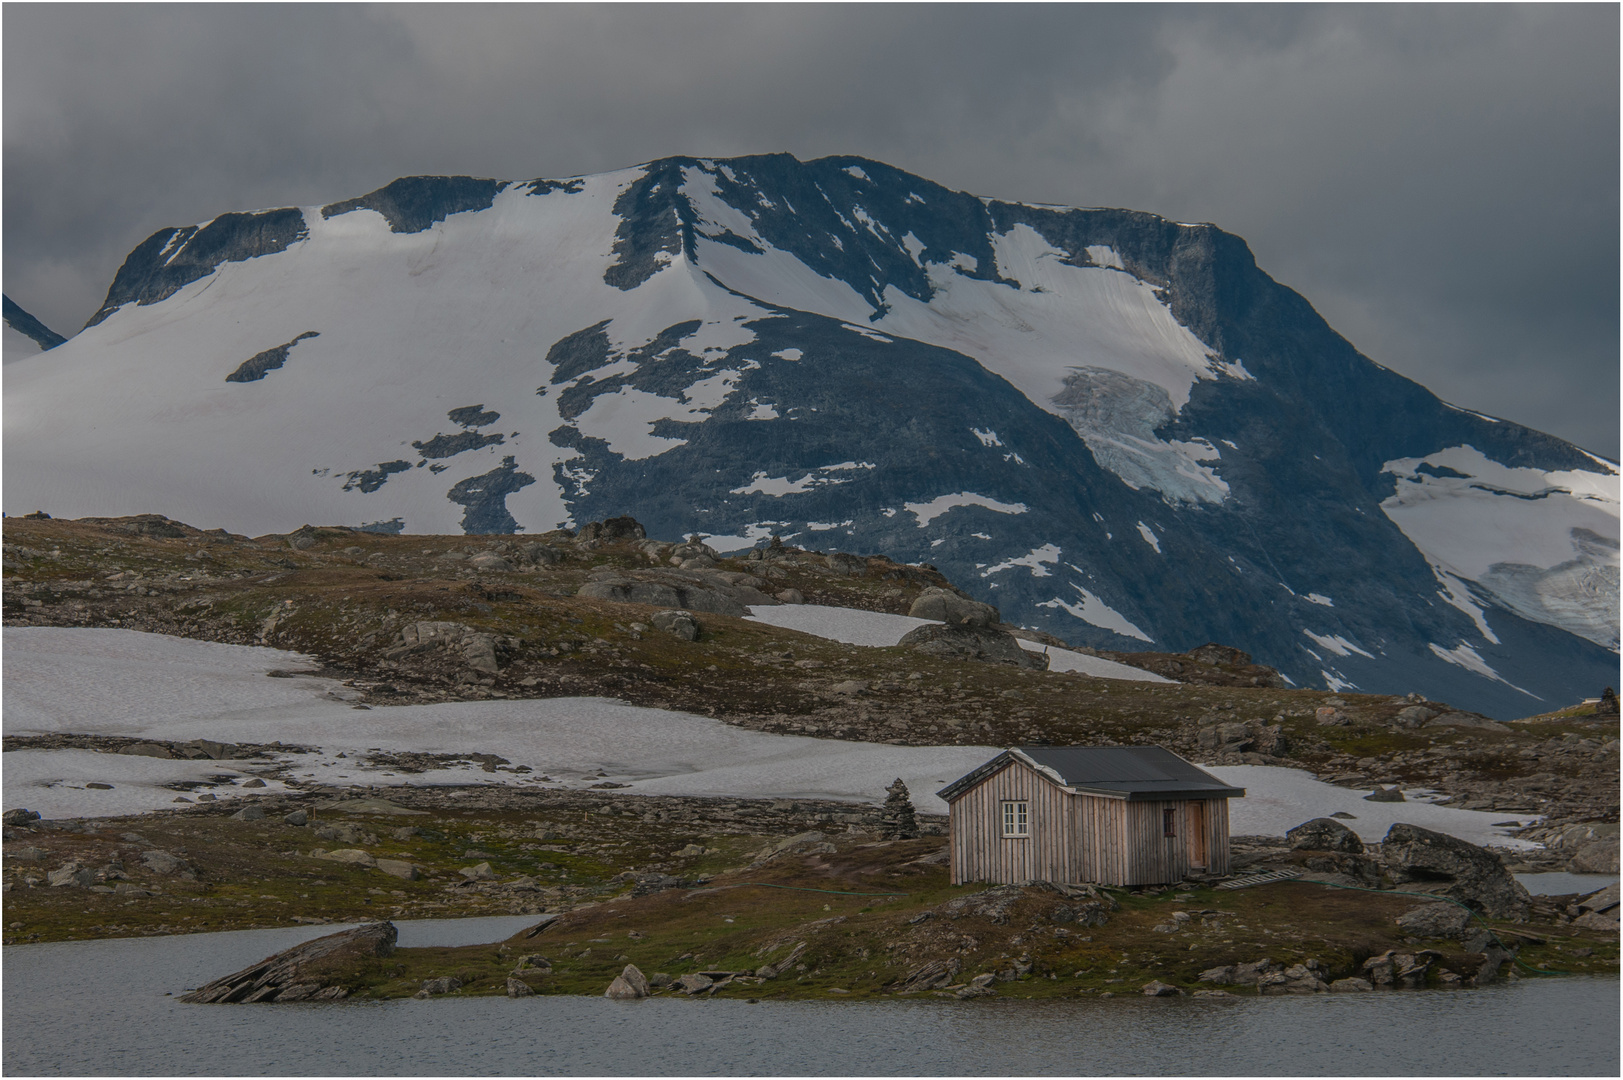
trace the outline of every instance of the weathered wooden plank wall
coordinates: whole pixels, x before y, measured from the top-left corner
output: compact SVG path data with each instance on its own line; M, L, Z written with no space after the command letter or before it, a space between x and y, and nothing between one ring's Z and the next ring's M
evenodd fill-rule
M1228 808L1227 799L1142 801L1069 794L1021 762L1012 762L966 792L950 805L950 861L952 882L1090 881L1105 884L1127 886L1179 882L1192 868L1203 865L1208 873L1227 874L1229 866ZM1013 800L1028 803L1029 837L1014 838L1002 836L1002 803ZM1163 812L1172 810L1175 836L1165 837Z
M1013 762L985 779L951 805L950 816L952 882L958 884L970 881L1015 882L1030 880L1079 881L1076 857L1080 851L1075 817L1068 803L1070 796L1023 763ZM1022 838L1002 837L1002 802L1025 801L1028 805L1030 835Z

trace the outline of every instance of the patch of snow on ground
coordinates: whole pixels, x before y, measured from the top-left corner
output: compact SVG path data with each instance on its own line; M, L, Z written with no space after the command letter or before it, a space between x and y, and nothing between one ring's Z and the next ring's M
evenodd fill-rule
M1336 656L1346 657L1354 653L1371 659L1375 659L1371 654L1339 635L1320 635L1304 628L1303 633L1322 647Z
M931 620L902 615L812 604L751 607L749 619L766 624L848 644L872 647L888 647L896 645L905 634L918 627L932 624Z
M1310 593L1304 597L1308 602L1327 607L1334 607L1333 599L1316 593Z
M1045 653L1049 658L1049 670L1055 672L1075 672L1094 677L1129 681L1173 684L1176 680L1171 680L1149 671L1103 658L1056 647L1047 646L1023 639L1018 639L1022 648L1028 651Z
M1157 536L1153 531L1141 521L1137 523L1137 528L1141 536L1154 550L1158 554L1162 553L1161 552Z
M1016 567L1027 567L1033 577L1046 577L1052 575L1042 564L1057 564L1062 550L1056 545L1050 543L1034 549L1024 556L999 563L987 569L981 574L982 578Z
M929 522L953 509L963 506L979 506L1003 514L1024 514L1029 508L1023 503L1005 503L980 495L966 492L939 496L929 502L904 504L906 510L914 514L920 528L926 526Z
M983 431L977 428L970 429L984 447L1003 446L995 430L990 429Z
M1451 835L1472 843L1526 850L1536 849L1541 845L1509 836L1492 823L1515 818L1502 812L1481 812L1434 805L1420 801L1397 803L1366 802L1362 797L1370 792L1337 787L1317 780L1304 771L1272 766L1200 766L1226 783L1247 789L1246 798L1230 800L1230 830L1233 835L1282 836L1290 829L1309 820L1341 811L1354 815L1354 819L1342 821L1365 842L1380 842L1392 824L1403 822ZM1425 797L1422 788L1404 792L1409 798ZM1533 823L1533 817L1519 817L1521 824Z
M1057 597L1035 606L1058 608L1087 623L1129 637L1153 643L1152 638L1085 588L1073 582L1072 586L1080 596L1080 603L1069 603Z
M6 675L3 690L8 733L69 732L130 735L163 740L281 741L321 747L314 755L285 755L285 763L304 779L342 786L466 783L541 786L543 774L570 788L599 782L599 769L633 793L836 799L873 804L897 775L906 782L920 811L944 813L936 791L999 753L998 747L908 747L773 735L740 729L713 719L592 698L470 702L374 708L363 713L325 695L340 686L332 680L266 678L265 672L302 666L307 658L280 650L215 644L119 630L8 627L4 632ZM164 782L231 776L212 791L222 796L243 793L234 781L260 763L162 760L75 750L18 750L3 755L8 805L25 805L49 817L122 815L169 806L175 794ZM1306 820L1342 809L1357 816L1349 825L1367 841L1378 841L1392 822L1405 821L1480 843L1529 848L1492 827L1506 815L1459 810L1413 801L1400 804L1367 803L1355 792L1318 782L1299 770L1265 766L1210 767L1212 774L1249 792L1231 803L1233 833L1277 835ZM763 608L757 619L860 644L894 643L903 627L925 624L909 617L808 606ZM355 755L373 749L438 753L492 752L539 770L531 776L483 773L477 766L404 776L364 768ZM91 778L114 784L110 792L82 788ZM1109 663L1070 652L1081 661Z
M804 354L799 348L787 348L773 353L772 356L789 361L799 361Z
M242 790L237 784L254 778L256 769L266 769L265 764L203 760L173 760L103 753L87 749L38 750L21 748L1 755L7 806L27 807L46 818L122 816L169 808L184 794L189 801L196 796L166 785L186 782L211 784L204 791L221 799L286 790L284 783L268 778L263 789ZM92 782L111 784L111 790L86 788Z

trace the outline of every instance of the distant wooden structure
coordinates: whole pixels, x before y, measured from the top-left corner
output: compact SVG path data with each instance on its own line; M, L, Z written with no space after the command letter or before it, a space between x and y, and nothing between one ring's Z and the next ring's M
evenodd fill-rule
M1228 798L1244 797L1244 789L1228 785L1162 747L1013 747L938 792L950 807L950 863L952 884L980 881L1011 884L1037 880L1131 886L1177 882L1189 873L1227 874L1229 870Z

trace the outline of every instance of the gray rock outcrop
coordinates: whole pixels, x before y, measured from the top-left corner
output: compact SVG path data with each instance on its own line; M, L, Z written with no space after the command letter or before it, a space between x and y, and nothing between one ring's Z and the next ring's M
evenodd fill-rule
M604 996L612 999L623 1000L635 1000L648 997L650 993L650 985L643 973L634 965L628 964L623 970L611 983L605 991Z
M393 923L380 922L333 934L288 949L230 975L217 979L178 999L190 1003L237 1003L336 1000L348 996L348 989L334 972L350 961L387 957L393 953L398 935Z
M655 628L687 641L696 640L701 629L699 621L689 612L682 610L667 610L655 613L649 621Z
M1526 919L1532 897L1491 852L1462 840L1405 823L1396 823L1389 829L1382 844L1382 861L1397 882L1404 887L1437 893L1455 899L1492 918Z
M980 627L994 626L1001 621L998 609L991 605L975 601L943 588L933 586L925 588L910 606L909 615L913 617L946 623L950 625L964 625Z
M1438 902L1423 904L1404 913L1396 919L1397 925L1417 937L1430 939L1439 938L1460 938L1472 924L1471 914L1454 903Z
M1364 850L1363 844L1355 832L1340 822L1330 818L1316 818L1291 829L1285 834L1293 849L1362 854Z
M1046 654L1027 651L1021 647L1013 635L990 626L967 624L929 625L918 627L904 635L897 644L926 654L951 659L967 659L1006 664L1036 670L1046 670L1050 659Z

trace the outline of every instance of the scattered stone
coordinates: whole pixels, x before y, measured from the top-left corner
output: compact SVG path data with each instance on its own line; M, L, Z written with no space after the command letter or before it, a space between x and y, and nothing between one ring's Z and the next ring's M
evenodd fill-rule
M699 973L685 974L675 981L682 992L691 996L709 989L714 985L715 981L705 974Z
M450 993L460 988L462 984L460 980L449 976L444 976L431 979L423 980L420 991L414 996L421 999Z
M185 863L178 858L166 852L158 850L142 852L141 858L144 864L150 871L162 875L172 874L185 868Z
M1397 917L1396 923L1414 936L1422 938L1457 938L1462 936L1472 923L1470 912L1453 903L1440 902L1424 904Z
M256 805L248 805L230 816L232 820L247 821L263 820L267 815L264 809Z
M521 979L510 976L506 979L506 990L508 998L516 998L534 995L534 990L525 982Z
M951 957L946 959L930 961L911 970L893 988L898 992L923 991L937 989L943 989L949 986L962 969L961 960L957 957Z
M1582 898L1578 905L1581 911L1588 912L1614 912L1619 908L1620 894L1620 883L1613 883L1605 888Z
M1330 991L1339 993L1350 992L1365 992L1372 991L1375 987L1367 980L1356 976L1335 980L1329 984Z
M88 887L95 884L95 873L87 868L83 868L76 862L69 862L57 870L47 874L47 884L51 887Z
M267 786L264 780L256 777L238 785L243 788L263 788Z
M1394 723L1398 726L1410 729L1418 728L1439 715L1437 711L1423 706L1413 705L1400 710L1394 717Z
M325 851L321 849L315 849L311 854L312 858L320 859L373 868L378 865L377 860L366 851L359 849L342 849L331 851Z
M1354 831L1332 818L1323 817L1313 819L1289 830L1286 835L1293 849L1363 854L1364 849L1362 842Z
M7 826L27 826L30 822L39 820L41 816L38 812L22 808L17 808L5 811L0 817L0 822Z
M175 756L168 747L161 744L149 742L128 744L117 751L120 755L143 756L165 759L171 759Z
M310 817L307 811L303 809L299 809L285 815L283 819L285 823L291 826L304 826L308 824Z
M701 628L699 622L690 612L682 610L668 610L655 613L650 620L654 627L684 640L691 641L696 640Z
M409 881L418 880L421 876L419 868L407 861L390 859L378 859L375 864L377 869L387 874Z
M1156 980L1144 985L1142 989L1143 996L1162 997L1172 997L1183 996L1183 991L1175 986Z
M461 868L459 871L465 879L472 881L487 881L496 880L497 876L488 862L482 862L473 866Z
M805 604L805 598L799 589L789 589L785 589L774 594L774 598L784 604Z
M835 684L831 689L834 694L855 697L864 694L868 688L868 682L863 680L846 680Z
M1364 796L1365 801L1389 803L1397 803L1407 801L1401 789L1396 786L1387 787L1378 785L1369 795Z

